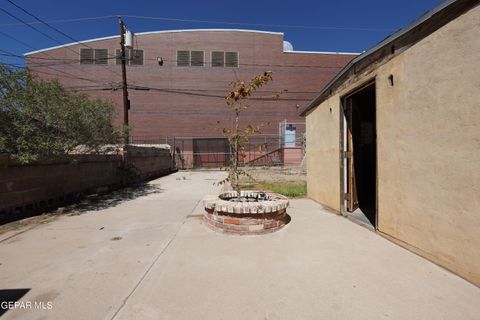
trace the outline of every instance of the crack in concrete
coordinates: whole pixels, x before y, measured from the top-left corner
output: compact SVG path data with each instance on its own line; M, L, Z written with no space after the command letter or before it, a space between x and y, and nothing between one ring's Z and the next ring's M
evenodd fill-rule
M187 220L188 215L184 219L179 227L175 233L162 250L153 261L144 273L128 295L124 299L122 303L118 308L110 319L110 320L114 320L126 304L130 298L135 292L146 277L150 272L153 267L169 247L170 245L177 236L180 231ZM191 211L190 215L194 212L198 205L203 199L199 199L195 204Z

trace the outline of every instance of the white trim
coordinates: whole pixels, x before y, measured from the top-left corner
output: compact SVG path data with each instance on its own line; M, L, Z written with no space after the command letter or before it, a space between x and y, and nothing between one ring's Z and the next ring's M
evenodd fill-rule
M145 35L156 34L169 33L192 32L243 32L256 33L278 35L284 35L284 33L280 32L260 31L256 30L238 29L182 29L180 30L171 30L153 31L147 32L135 33L135 35ZM76 45L80 45L84 43L87 43L104 40L114 39L119 37L119 34L114 36L110 36L91 39L83 41L75 42L57 46L47 48L29 52L25 53L24 56L26 56L38 53L47 51L66 47Z
M284 53L293 53L312 54L323 54L340 55L359 55L362 53L348 52L339 52L321 51L298 51L292 50L294 51L284 51Z
M116 35L118 36L111 36L99 38L91 39L83 41L75 42L57 46L55 46L47 48L29 52L25 53L24 56L26 56L38 53L56 49L62 48L75 45L80 45L84 43L89 43L91 42L105 40L118 38L120 36Z
M163 33L169 33L190 32L237 32L258 33L267 34L280 35L284 35L284 33L282 32L260 31L260 30L238 29L180 29L178 30L168 30L154 31L137 33L134 35L145 35Z

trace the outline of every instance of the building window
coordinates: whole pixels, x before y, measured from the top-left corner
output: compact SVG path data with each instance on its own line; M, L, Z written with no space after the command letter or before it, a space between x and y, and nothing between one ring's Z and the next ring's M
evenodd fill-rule
M126 65L137 66L145 65L144 64L144 50L134 49L127 49L125 50L126 60ZM116 65L121 64L121 51L120 49L116 49Z
M238 66L238 52L225 52L225 66L228 67L233 67L237 68Z
M134 49L133 50L129 50L130 56L130 65L144 65L144 50Z
M191 66L204 66L204 52L202 51L191 51L191 58L190 63L191 61Z
M177 53L177 66L204 66L204 51L194 51L182 50L178 50Z
M80 49L80 64L108 64L108 49Z
M179 51L181 50L177 51L177 66L190 66L190 51L183 50Z
M237 62L239 61L238 56L238 52L229 52L217 51L213 51L212 54L211 59L211 63L212 67L238 67L239 63Z
M211 63L212 67L224 67L225 61L224 51L213 51L211 57Z

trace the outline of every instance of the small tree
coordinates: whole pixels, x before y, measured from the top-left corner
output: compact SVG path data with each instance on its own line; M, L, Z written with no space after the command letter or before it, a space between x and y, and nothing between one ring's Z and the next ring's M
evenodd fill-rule
M117 128L113 127L112 120L114 113L114 106L109 102L98 100L93 100L84 95L67 91L56 81L41 81L36 79L26 70L16 70L0 65L0 152L9 153L12 158L22 163L45 159L53 159L75 151L85 153L99 152L107 144L116 143L125 133L128 129L123 127Z
M241 129L239 121L241 113L251 107L244 101L249 99L258 89L273 80L271 72L267 71L252 78L250 82L240 81L232 83L232 91L227 95L226 100L227 106L234 111L235 115L233 128L221 128L225 137L227 137L231 147L232 154L230 159L226 168L228 175L224 180L220 181L220 184L227 182L231 183L233 189L237 192L237 196L240 197L241 187L240 180L241 176L247 176L251 178L247 172L240 168L240 158L244 157L245 146L248 142L250 136L260 132L261 125L255 125L249 124L245 127Z

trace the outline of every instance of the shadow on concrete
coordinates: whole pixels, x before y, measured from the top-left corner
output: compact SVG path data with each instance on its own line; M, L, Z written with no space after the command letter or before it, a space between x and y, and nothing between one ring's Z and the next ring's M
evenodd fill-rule
M9 310L12 305L17 301L21 299L26 293L30 291L30 289L0 289L0 317Z
M286 214L285 219L285 225L289 224L290 223L292 219L290 215L288 214Z
M64 213L71 215L79 215L91 211L97 211L110 208L115 207L125 202L149 195L161 193L164 190L159 187L161 186L144 183L133 186L117 190L107 193L109 194L87 196L78 203L62 209Z

